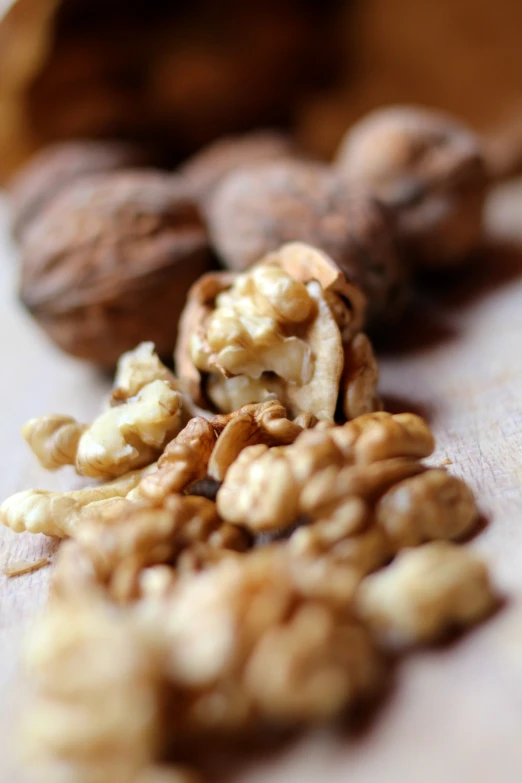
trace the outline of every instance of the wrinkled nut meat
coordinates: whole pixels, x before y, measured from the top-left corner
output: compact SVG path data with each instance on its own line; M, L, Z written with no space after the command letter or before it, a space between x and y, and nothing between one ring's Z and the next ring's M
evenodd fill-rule
M452 628L460 628L475 623L485 617L493 608L495 601L486 566L476 556L466 549L447 542L438 541L427 544L417 549L404 550L389 567L365 578L358 589L356 604L359 615L383 644L392 647L402 647L435 640Z
M367 187L395 213L401 245L414 263L434 267L448 267L462 262L481 243L483 222L482 215L487 186L487 173L484 155L479 137L451 117L419 108L398 106L374 111L349 130L338 152L336 169L350 187Z
M70 417L59 415L38 417L27 422L22 431L23 436L43 466L52 470L64 465L74 465L80 475L105 479L118 476L151 463L160 455L165 446L182 428L189 416L185 396L178 390L179 384L170 371L160 362L151 343L143 343L134 351L122 356L119 363L109 408L88 425L80 424Z
M277 161L239 168L224 178L207 207L207 212L212 243L224 263L231 269L242 271L285 242L297 240L312 245L329 255L348 280L359 286L368 298L368 322L373 323L395 317L401 312L405 299L404 269L397 255L391 220L385 208L361 190L349 189L341 177L328 167L318 163L294 161Z
M198 417L191 419L183 430L168 444L158 462L157 470L149 474L139 485L137 495L153 502L159 502L171 493L185 491L208 476L217 482L221 482L241 451L252 444L263 444L272 446L292 443L304 428L313 424L315 420L290 421L286 416L286 410L277 400L244 406L231 414L214 416L209 419Z
M80 425L62 416L48 416L29 421L24 428L23 435L46 468L54 459L54 467L72 463L80 475L105 479L115 477L153 462L161 452L167 441L180 431L183 421L183 396L166 382L158 380L144 386L135 398L131 398L124 404L105 411L89 426ZM61 449L61 440L68 448Z
M350 703L374 690L380 674L380 665L369 636L347 611L331 607L326 602L312 601L301 595L292 578L286 558L268 549L244 555L241 559L227 559L211 570L184 581L173 592L164 613L165 631L169 641L168 673L171 680L194 690L195 699L189 719L194 729L238 729L254 719L301 723L336 714ZM218 700L222 703L219 712L206 708ZM274 672L268 684L266 671Z
M206 230L186 183L180 179L155 171L139 170L100 174L78 180L66 188L35 218L25 236L22 249L21 297L25 305L52 339L65 351L105 366L114 366L119 356L143 340L153 340L160 355L168 357L175 342L178 318L183 308L189 286L210 267Z
M296 148L290 137L274 131L260 131L238 136L221 138L202 150L184 163L180 170L181 174L189 183L200 201L207 204L222 179L236 169L245 165L267 161L281 161L295 156Z
M44 490L27 490L14 494L0 505L0 521L16 532L44 533L49 536L64 537L72 535L83 517L95 505L97 510L107 504L111 506L114 498L125 498L138 486L143 475L154 467L149 467L139 471L134 471L110 482L93 487L65 492L52 492Z
M218 509L223 518L230 522L243 524L255 532L291 528L303 514L308 520L341 519L347 535L358 532L370 517L372 504L394 484L425 470L418 459L429 455L433 448L433 439L427 425L418 417L412 414L375 413L360 418L343 426L305 431L297 437L293 445L268 449L264 444L245 448L228 470L217 497ZM371 504L368 510L360 505L364 502Z
M179 388L178 382L174 375L161 361L156 353L154 344L150 342L145 342L140 344L134 349L124 354L119 358L116 370L111 398L111 405L116 405L136 396L146 385L158 380L165 381L175 389Z
M65 188L73 182L88 175L117 170L145 164L147 156L144 151L138 147L124 142L87 140L57 143L46 147L34 156L9 182L8 191L13 233L20 241L35 217Z
M144 570L150 571L151 566L169 565L172 573L182 552L195 545L203 544L212 549L243 551L250 547L250 536L240 528L223 523L219 517L214 503L201 497L171 495L159 508L136 504L123 508L116 518L108 524L102 513L98 514L95 507L91 507L91 514L76 531L75 537L80 546L80 552L75 554L89 564L90 570L96 582L105 587L112 600L121 601L139 598L143 584ZM72 577L75 582L74 574L68 574L65 580L62 573L58 588L64 594Z
M68 779L89 782L109 780L119 783L140 780L137 776L153 762L161 733L160 685L161 653L133 617L124 614L111 605L103 603L92 596L72 605L67 600L52 601L49 608L33 629L27 654L27 664L35 691L31 708L23 714L23 754L44 780L58 780L67 769Z
M346 369L343 343L352 340L361 320L363 302L358 292L343 279L327 256L306 245L295 243L284 246L276 253L269 255L248 272L235 276L215 274L207 276L192 289L183 317L175 356L178 373L187 379L199 401L205 402L201 390L201 378L207 396L218 410L231 411L248 402L258 402L278 396L292 417L308 412L319 419L333 420L337 409L341 384L343 397L350 402L343 407L353 415L381 407L376 393L377 369L370 343L365 340L363 350L355 348L352 371ZM352 362L352 353L347 351L348 361Z
M452 540L461 538L471 531L477 522L478 512L472 492L464 482L442 470L432 469L418 476L407 479L396 485L382 496L376 508L376 520L397 548L417 546L426 541L437 538L442 538Z

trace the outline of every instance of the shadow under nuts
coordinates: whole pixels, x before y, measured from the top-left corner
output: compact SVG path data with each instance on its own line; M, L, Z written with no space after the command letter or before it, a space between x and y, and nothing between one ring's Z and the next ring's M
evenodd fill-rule
M405 280L403 268L396 253L393 227L385 208L370 196L356 190L348 189L344 180L328 167L318 163L287 160L263 163L238 168L225 178L217 189L207 208L210 235L214 247L226 265L235 270L243 270L287 241L305 242L325 252L335 261L346 278L360 287L368 298L368 319L370 323L389 320L400 312L405 298Z
M190 285L209 268L210 262L205 226L183 180L157 172L143 170L102 174L79 180L63 190L30 226L22 245L22 267L21 296L23 302L54 342L67 352L108 367L113 366L120 354L143 340L155 341L159 355L169 355L176 337L178 320Z

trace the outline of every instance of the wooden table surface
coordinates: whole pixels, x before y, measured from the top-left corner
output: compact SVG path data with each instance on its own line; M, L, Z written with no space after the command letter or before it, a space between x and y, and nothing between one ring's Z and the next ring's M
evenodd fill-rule
M439 441L434 463L450 458L452 471L466 478L476 491L485 520L484 530L469 544L488 558L495 582L506 599L505 606L483 626L444 648L416 652L399 665L390 693L363 730L356 733L327 729L311 732L274 754L253 760L231 776L230 783L313 783L317 781L361 783L512 783L522 780L522 217L522 184L500 191L490 205L489 220L502 242L497 242L477 268L423 297L409 320L381 354L382 392L390 409L419 411L429 419ZM15 302L16 261L7 237L4 207L0 203L0 498L29 487L69 488L75 480L69 471L49 475L38 467L18 433L26 418L48 412L66 412L87 420L98 407L109 383L88 366L68 358L53 348ZM50 568L11 580L0 575L0 778L7 783L26 783L26 778L9 757L20 683L19 660L23 632L45 600ZM41 536L16 535L5 529L0 530L0 565L55 552L55 543Z

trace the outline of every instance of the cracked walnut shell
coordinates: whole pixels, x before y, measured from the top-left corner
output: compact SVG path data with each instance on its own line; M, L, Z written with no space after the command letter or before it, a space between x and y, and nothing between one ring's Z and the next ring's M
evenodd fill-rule
M282 401L291 416L307 413L331 422L336 413L340 391L352 404L343 406L353 415L375 409L380 403L375 391L377 371L371 345L366 341L364 350L354 354L353 368L342 377L346 358L352 361L352 352L343 352L343 344L354 338L361 322L364 303L358 290L348 284L326 255L306 245L292 242L266 257L244 274L216 273L207 275L192 288L181 320L179 337L175 355L178 373L190 383L193 396L204 405L206 395L219 410L232 411L244 404L276 397ZM360 382L361 372L365 380Z
M151 170L130 170L95 175L78 180L67 187L35 218L25 235L22 247L21 299L50 337L65 351L108 367L114 366L119 356L143 340L153 340L160 355L170 355L176 337L178 317L182 311L189 286L210 267L206 230L187 184L179 178Z
M405 300L405 275L396 251L392 222L385 207L360 189L348 188L342 178L332 169L320 163L288 160L262 163L237 169L224 178L207 207L207 212L212 243L226 266L235 270L244 270L285 242L298 241L314 246L328 254L348 280L359 286L368 299L368 323L374 323L396 317L400 312Z

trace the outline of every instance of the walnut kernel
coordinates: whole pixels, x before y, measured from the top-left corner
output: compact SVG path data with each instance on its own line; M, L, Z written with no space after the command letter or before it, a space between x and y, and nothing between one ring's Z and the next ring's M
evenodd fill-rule
M494 595L485 565L467 549L448 542L436 541L415 549L404 550L389 567L365 578L359 587L356 602L358 613L385 646L402 647L418 643L434 641L453 627L464 627L476 623L491 611L495 602Z

